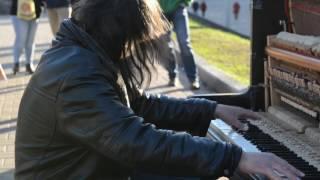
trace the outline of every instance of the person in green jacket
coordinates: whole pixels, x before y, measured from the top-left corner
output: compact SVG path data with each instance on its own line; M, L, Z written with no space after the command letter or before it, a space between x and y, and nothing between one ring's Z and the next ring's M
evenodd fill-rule
M188 78L191 84L191 89L198 89L200 88L198 71L196 66L193 51L190 42L190 33L189 27L187 7L192 3L192 0L158 0L161 7L166 17L173 25L173 29L167 33L168 45L170 50L170 54L167 60L168 60L165 66L168 72L169 76L169 86L175 86L176 78L177 75L176 60L174 44L171 38L172 30L174 30L176 34L177 39L181 52L181 56L185 71Z

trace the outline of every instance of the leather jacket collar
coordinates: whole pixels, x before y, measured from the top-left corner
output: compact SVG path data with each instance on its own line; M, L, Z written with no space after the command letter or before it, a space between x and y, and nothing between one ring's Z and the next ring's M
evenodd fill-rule
M87 33L77 25L75 24L74 20L70 19L66 19L62 23L58 32L56 36L56 40L55 38L52 43L53 47L62 45L65 46L69 44L72 45L76 44L84 48L89 50L98 56L100 60L101 64L103 64L106 68L106 70L110 71L114 76L116 78L115 82L117 82L117 89L121 92L120 97L123 103L125 103L129 108L130 106L129 101L130 103L130 101L127 94L127 90L122 76L121 73L114 62L111 59L93 38Z
M72 19L67 19L61 24L60 29L56 36L56 39L52 42L53 46L57 46L60 42L64 41L64 43L68 43L74 44L74 43L78 44L84 48L85 48L93 52L99 56L102 61L103 64L108 65L108 67L114 67L115 65L111 60L111 59L105 52L98 44L94 39L90 37L90 35L83 30L77 25L74 23Z

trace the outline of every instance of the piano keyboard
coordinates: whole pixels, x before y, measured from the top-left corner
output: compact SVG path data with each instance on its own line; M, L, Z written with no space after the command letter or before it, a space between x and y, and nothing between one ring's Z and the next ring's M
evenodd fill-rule
M208 132L208 136L217 140L222 141L226 141L230 142L239 146L246 152L270 152L288 161L292 165L298 169L305 173L306 176L302 179L309 180L320 180L320 172L316 168L300 157L294 152L289 149L280 142L276 140L268 134L267 134L260 130L257 126L248 123L249 130L245 132L238 132L232 129L229 125L225 124L222 120L213 120ZM260 175L259 175L251 175L251 179L266 179Z

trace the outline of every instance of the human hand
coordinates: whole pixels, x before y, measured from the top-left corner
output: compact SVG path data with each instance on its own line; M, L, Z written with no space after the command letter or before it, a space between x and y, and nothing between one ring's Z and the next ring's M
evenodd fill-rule
M241 172L248 174L261 174L266 176L271 180L281 180L287 178L285 179L292 180L298 180L305 175L302 172L298 170L287 162L271 153L253 153L243 152L238 166L238 170Z
M245 130L246 125L239 120L241 119L245 119L249 118L255 120L260 119L260 118L257 114L252 111L238 107L234 106L230 106L221 104L218 104L216 108L215 113L216 118L222 119L225 122L231 126L232 126L240 130Z

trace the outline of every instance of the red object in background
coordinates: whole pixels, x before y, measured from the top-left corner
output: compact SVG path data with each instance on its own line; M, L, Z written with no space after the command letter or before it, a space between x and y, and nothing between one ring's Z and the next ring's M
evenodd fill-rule
M205 13L207 9L207 4L203 1L200 6L201 12L202 12L202 16L205 16Z
M240 10L240 4L237 2L236 1L233 5L233 10L234 18L237 19L238 19L239 14Z

